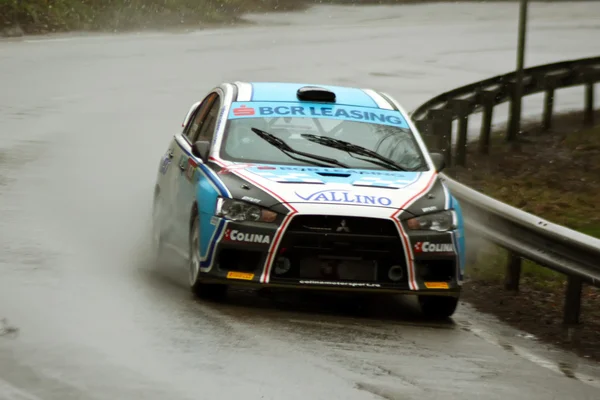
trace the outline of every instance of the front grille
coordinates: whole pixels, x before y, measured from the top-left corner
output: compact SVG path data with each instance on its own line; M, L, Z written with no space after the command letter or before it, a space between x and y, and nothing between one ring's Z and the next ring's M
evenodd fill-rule
M294 218L288 228L288 232L325 233L340 233L352 235L392 236L397 238L398 234L397 229L393 221L389 220L363 217L345 216L302 215Z
M303 215L294 218L283 237L271 273L271 281L301 279L320 279L330 281L374 282L402 286L407 285L405 256L401 240L393 221L380 219L346 216L323 216ZM393 280L389 277L391 266L396 266L395 273L401 270L399 279Z

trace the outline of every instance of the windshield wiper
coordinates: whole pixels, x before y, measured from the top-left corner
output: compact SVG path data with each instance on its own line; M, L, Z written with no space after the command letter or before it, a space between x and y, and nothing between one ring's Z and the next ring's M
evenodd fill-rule
M269 133L257 128L251 128L251 130L264 140L278 149L291 158L300 161L308 162L312 164L324 167L328 167L328 165L308 160L304 160L293 156L292 153L316 160L335 165L345 168L349 168L349 166L334 159L309 153L302 152L294 149L281 139Z
M388 169L395 170L406 171L408 170L392 160L364 147L340 140L329 137L310 134L302 134L300 135L310 141L329 147L348 152L353 157L365 161L373 163ZM353 156L351 153L372 158L370 159Z

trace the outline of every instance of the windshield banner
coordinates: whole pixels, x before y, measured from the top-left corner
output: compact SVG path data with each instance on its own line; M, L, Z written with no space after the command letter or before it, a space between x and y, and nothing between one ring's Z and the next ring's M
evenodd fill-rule
M409 128L407 123L398 111L386 110L375 108L357 107L342 105L327 105L316 103L256 102L233 102L231 108L228 119L252 118L263 117L269 118L288 117L297 117L320 118L354 121L394 126L407 129Z

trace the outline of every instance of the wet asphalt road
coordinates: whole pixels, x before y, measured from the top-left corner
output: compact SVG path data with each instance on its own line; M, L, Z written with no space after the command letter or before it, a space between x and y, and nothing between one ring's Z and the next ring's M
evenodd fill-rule
M151 198L157 163L173 132L177 131L187 108L215 84L225 80L270 80L307 81L375 87L396 96L409 109L444 90L511 70L513 66L517 8L516 4L436 4L427 6L319 8L303 14L254 16L257 26L187 33L177 32L122 35L38 37L0 42L0 319L7 318L0 326L0 399L36 400L41 399L438 399L596 399L600 397L600 369L573 356L545 348L463 305L451 322L435 324L420 320L411 301L283 294L269 298L235 290L223 304L193 300L185 285L185 271L155 270L146 256ZM600 3L532 4L528 65L598 54ZM558 107L578 107L582 102L581 90L558 92ZM536 112L534 100L527 111Z

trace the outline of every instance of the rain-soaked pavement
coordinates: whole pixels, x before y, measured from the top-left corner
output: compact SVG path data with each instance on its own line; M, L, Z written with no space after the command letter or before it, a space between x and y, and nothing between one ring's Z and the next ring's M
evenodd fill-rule
M121 35L40 37L0 41L0 321L0 365L0 399L381 399L599 399L600 369L579 358L550 349L462 305L452 322L434 324L419 320L413 304L389 299L360 300L336 296L302 296L291 293L269 297L238 291L222 303L193 301L185 285L185 271L170 273L153 269L146 255L152 187L159 157L189 106L220 80L268 80L309 81L366 86L387 90L410 109L439 92L513 68L517 5L510 4L432 4L427 6L319 8L303 14L256 16L257 26L190 33L173 32ZM595 55L598 51L600 3L532 4L527 65ZM581 90L559 92L557 103L560 107L581 106Z

